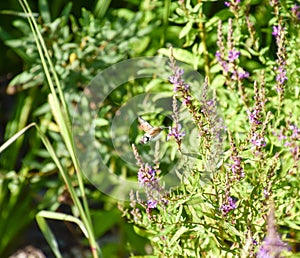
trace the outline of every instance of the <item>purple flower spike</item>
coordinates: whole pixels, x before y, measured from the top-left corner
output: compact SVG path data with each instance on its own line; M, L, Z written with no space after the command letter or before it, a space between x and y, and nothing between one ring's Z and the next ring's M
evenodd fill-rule
M145 207L148 214L151 215L151 210L159 206L165 206L169 203L166 198L167 194L163 186L160 185L159 175L159 170L158 166L152 168L148 163L144 163L142 159L137 150L136 146L132 143L133 153L137 161L137 165L140 167L137 176L140 187L144 190L147 200L146 202L142 201L139 196L137 191L136 194L136 202L132 192L130 196L131 202L131 207L133 208L132 213L133 217L138 217L139 211L135 206L136 203L138 203Z
M245 174L243 169L241 165L241 158L239 157L234 157L233 159L234 163L231 166L231 170L234 176L239 176L237 177L244 178L245 176Z
M272 204L268 220L267 233L265 238L258 252L256 258L261 258L284 257L280 255L283 251L287 251L289 250L289 246L281 240L280 236L277 231L276 227L276 223L274 213L274 208Z
M229 19L228 23L229 29L228 27L227 44L227 54L226 49L223 42L224 40L224 36L222 30L222 22L219 22L218 29L218 38L217 43L218 49L215 54L216 59L218 63L222 68L222 73L227 79L227 85L231 81L237 81L241 82L244 79L250 76L249 72L245 71L239 64L238 60L241 54L242 53L235 48L235 43L233 39L233 30L232 19ZM226 2L225 5L229 5L230 9L234 12L237 12L239 9L239 1L235 0L230 1L232 2Z
M281 84L284 84L288 79L286 74L286 70L285 67L281 66L279 66L278 69L278 74L276 76L276 81ZM281 88L277 88L277 91L283 90Z
M236 207L236 202L232 197L228 197L225 203L220 207L220 211L222 211L223 215L227 215L227 213L228 213L232 210L236 209L237 205Z
M184 70L178 67L175 67L173 71L173 75L169 77L169 82L174 85L174 92L176 92L183 86L184 82L182 78L183 73L184 75ZM186 83L185 86L183 87L186 87Z
M287 44L287 40L285 36L285 32L286 28L285 28L283 23L280 21L280 22L277 26L273 26L273 28L272 35L276 38L277 52L277 61L276 59L277 66L275 67L276 77L276 90L280 98L281 99L282 99L284 92L284 88L285 84L288 79L287 74L286 64L287 56L286 46Z

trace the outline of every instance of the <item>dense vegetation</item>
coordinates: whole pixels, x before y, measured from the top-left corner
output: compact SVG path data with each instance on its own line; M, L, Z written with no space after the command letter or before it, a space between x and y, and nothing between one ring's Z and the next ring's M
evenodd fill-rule
M299 170L300 146L299 58L300 54L300 4L293 1L264 0L198 1L172 0L140 1L97 1L90 3L39 0L38 4L20 0L6 6L1 12L0 36L4 45L1 72L9 83L2 82L1 96L0 197L0 256L5 257L28 244L34 245L31 232L40 230L51 249L34 244L48 256L71 257L75 249L84 257L298 257L300 235Z

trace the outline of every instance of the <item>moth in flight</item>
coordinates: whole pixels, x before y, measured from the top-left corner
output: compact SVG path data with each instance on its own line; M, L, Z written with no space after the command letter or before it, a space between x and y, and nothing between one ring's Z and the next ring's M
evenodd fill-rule
M165 127L154 127L149 123L141 117L139 115L138 119L140 127L145 133L140 141L141 144L145 144L149 142L149 141L153 141L157 140L160 136L160 134Z

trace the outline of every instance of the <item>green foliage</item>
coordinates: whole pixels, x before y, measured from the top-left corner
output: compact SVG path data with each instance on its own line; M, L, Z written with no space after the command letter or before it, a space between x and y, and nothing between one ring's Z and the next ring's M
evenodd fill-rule
M0 247L0 253L3 255L8 255L8 250L12 247L13 243L10 241L13 239L17 239L20 232L22 230L26 227L29 222L31 222L34 217L36 210L31 203L33 191L28 189L28 183L31 181L24 175L18 175L12 171L1 176L0 183L0 197L1 195L0 204L0 216L1 220L0 229L1 242ZM23 194L26 192L26 195Z
M13 26L19 30L20 37L12 36L2 27L0 37L24 62L24 70L11 80L6 92L18 96L11 116L6 123L4 139L6 143L0 147L1 157L0 205L1 209L0 256L11 246L18 232L35 218L56 256L62 256L55 236L47 224L48 219L63 220L77 224L87 239L82 241L82 245L89 245L96 258L96 240L100 240L103 257L145 256L164 257L255 257L269 232L266 228L269 211L274 203L278 230L292 249L288 257L296 257L296 250L299 246L299 146L300 137L299 128L299 17L292 12L293 1L271 1L273 6L267 1L228 1L229 8L219 1L125 1L117 4L112 1L98 1L92 11L82 6L79 17L72 12L76 4L69 3L52 11L46 0L40 0L37 13L11 12L14 16ZM180 186L168 190L164 197L167 201L152 209L135 194L130 204L118 204L126 220L122 220L115 201L94 189L84 176L77 157L72 136L72 123L76 123L76 104L80 102L85 88L100 72L118 62L135 57L155 55L169 56L171 44L175 59L189 65L207 78L202 88L192 85L188 76L184 81L190 85L191 101L179 107L180 120L190 145L199 140L196 152L190 153L180 152L179 142L160 140L153 152L154 144L138 145L139 132L136 120L127 131L127 142L137 144L135 156L147 161L163 179L180 160L185 164L176 173L176 179L181 182ZM111 123L123 104L144 93L156 93L157 103L174 94L171 85L146 64L143 71L154 75L146 79L132 79L110 93L99 107L95 121L95 140L99 148L98 152L111 173L136 182L137 168L122 159L110 134ZM134 108L148 113L145 118L155 126L172 127L172 108L166 112L161 108L145 104ZM56 212L62 204L58 199L67 191L69 198L70 214ZM33 194L47 189L36 208L32 208ZM286 29L278 40L273 34L275 25ZM187 98L182 88L174 96L184 104ZM225 128L216 128L215 118L224 121ZM286 73L287 80L279 81L282 67ZM220 129L223 133L221 145L216 141ZM238 57L231 61L229 55L239 51ZM33 121L36 129L27 131ZM209 103L215 103L214 109L209 110ZM23 214L29 214L23 220L19 219ZM169 77L174 72L168 67ZM141 170L144 164L138 162ZM113 234L113 241L107 240Z

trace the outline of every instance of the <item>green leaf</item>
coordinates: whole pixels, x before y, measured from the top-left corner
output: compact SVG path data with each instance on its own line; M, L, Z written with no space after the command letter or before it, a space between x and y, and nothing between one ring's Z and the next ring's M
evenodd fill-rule
M45 24L46 23L50 23L51 21L51 16L48 4L48 1L46 0L39 0L39 10L42 18Z
M30 128L36 125L34 124L36 123L32 123L30 124L18 132L14 135L9 138L5 143L0 146L0 153L2 152L7 148L22 135Z
M36 74L32 72L28 71L24 71L13 78L10 82L8 86L7 91L11 94L15 93L17 91L23 90L42 85L43 81L44 78L40 72Z
M189 64L195 69L197 69L197 67L195 67L195 63L196 65L198 61L198 56L190 52L190 51L178 48L173 48L173 54L176 60L181 61L187 64ZM162 48L158 50L159 52L160 53L164 55L169 57L170 53L170 50L165 48Z
M169 245L172 246L180 237L182 235L189 230L187 227L181 226L176 232L172 238L171 239Z
M13 22L13 26L20 30L23 34L25 37L26 35L29 36L31 35L31 31L29 26L27 25L29 24L25 22L27 21L21 20L14 20Z
M113 210L109 211L95 211L91 212L91 216L95 226L94 227L94 232L95 236L99 238L100 237L108 230L114 225L118 223L120 218L119 213L117 210Z
M73 4L72 2L68 2L67 4L62 11L60 15L62 17L64 17L66 21L67 21L70 15L71 9L72 11Z
M251 59L251 53L250 55L249 51L243 49L239 49L239 51L240 51L242 56L246 56L247 58Z
M104 17L108 9L111 2L111 0L98 0L96 3L96 5L94 11L95 17L99 18L100 19Z
M218 75L216 76L215 76L211 84L212 89L213 88L217 88L221 87L225 84L226 80L226 78L222 75Z
M190 31L192 28L194 23L192 19L191 21L188 22L181 31L179 35L179 37L180 39L187 35Z
M57 212L47 211L41 211L35 216L38 218L42 217L43 218L53 219L55 220L66 221L71 222L77 224L85 236L88 237L88 234L86 229L84 225L81 220L73 216L66 214Z
M36 220L39 227L47 241L50 247L57 258L61 258L63 257L60 252L58 246L58 244L55 238L43 215L44 213L44 211L40 211L36 216Z
M287 220L283 221L286 223L283 225L281 225L286 227L287 226L295 230L296 230L300 231L300 222L298 221L299 224L298 225L296 221Z

